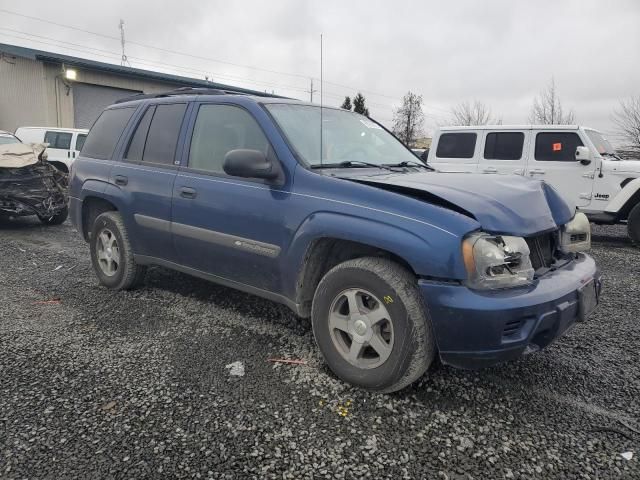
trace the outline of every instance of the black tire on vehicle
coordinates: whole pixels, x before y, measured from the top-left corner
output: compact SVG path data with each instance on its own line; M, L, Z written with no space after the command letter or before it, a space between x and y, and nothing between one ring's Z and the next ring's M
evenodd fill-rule
M637 244L640 244L640 203L633 207L628 216L627 221L627 226L628 234L632 241Z
M44 217L40 216L38 217L41 223L45 225L59 225L63 224L66 220L69 212L66 206L56 214L52 216L48 217Z
M330 270L321 280L315 293L312 306L312 325L315 338L323 357L333 372L342 380L371 391L392 392L404 388L422 376L433 361L436 349L429 316L418 289L415 276L398 264L385 258L365 257L344 262Z
M120 290L125 290L134 288L143 281L147 267L136 264L126 228L119 212L110 211L99 215L95 220L92 228L90 242L90 251L92 264L100 283L111 289Z

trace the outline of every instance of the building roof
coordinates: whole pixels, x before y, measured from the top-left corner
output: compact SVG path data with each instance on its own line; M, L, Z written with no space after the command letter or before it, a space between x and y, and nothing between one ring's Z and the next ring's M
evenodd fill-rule
M201 79L180 76L125 66L116 65L92 60L18 46L0 43L0 52L13 56L51 63L55 63L101 71L119 75L155 80L185 86L213 88L264 97L281 97L263 92L209 81Z

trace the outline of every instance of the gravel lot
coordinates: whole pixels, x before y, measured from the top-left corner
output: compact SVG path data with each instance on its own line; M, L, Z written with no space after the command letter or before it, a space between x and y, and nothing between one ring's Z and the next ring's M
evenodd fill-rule
M393 395L369 395L340 383L320 362L309 326L276 304L159 268L149 271L144 289L116 294L99 286L90 266L88 248L70 225L44 228L31 218L0 224L0 454L0 477L5 478L308 478L478 478L640 478L640 338L638 316L640 269L640 249L630 246L623 227L594 227L594 254L606 278L603 302L588 324L580 324L547 350L517 362L477 372L466 372L440 366L432 369L416 386ZM307 365L270 364L271 356L306 360ZM243 361L245 376L232 376L227 365ZM632 451L631 461L620 455ZM59 298L60 302L38 303Z

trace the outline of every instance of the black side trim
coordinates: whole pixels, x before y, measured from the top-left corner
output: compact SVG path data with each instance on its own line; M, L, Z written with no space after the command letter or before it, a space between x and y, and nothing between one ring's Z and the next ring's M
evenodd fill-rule
M166 232L170 232L171 228L171 222L154 217L147 216L139 214L134 214L134 218L137 224L143 227L161 231Z
M301 317L303 313L300 305L283 295L272 292L238 282L219 276L178 264L162 259L154 257L134 254L134 260L141 265L157 265L210 281L225 286L232 288L270 300L285 305Z

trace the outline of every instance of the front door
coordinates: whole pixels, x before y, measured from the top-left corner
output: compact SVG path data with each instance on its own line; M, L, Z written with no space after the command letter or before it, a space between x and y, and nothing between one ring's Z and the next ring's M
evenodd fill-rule
M524 175L526 164L526 150L525 146L528 141L529 132L517 131L511 132L510 131L486 131L483 140L483 146L481 149L479 165L479 172L487 174L511 174Z
M534 138L532 142L531 157L527 165L527 175L533 178L543 180L553 186L566 201L579 207L586 207L591 203L593 183L595 174L596 162L592 161L589 165L584 165L575 157L576 147L584 144L577 131L548 131L534 131Z
M187 166L180 169L174 185L172 213L172 232L178 258L181 264L193 269L256 288L276 292L281 290L278 264L280 253L286 246L291 233L286 224L286 203L290 201L289 185L276 185L267 181L227 176L222 168L225 156L230 150L241 149L260 150L273 161L277 161L268 140L254 117L245 109L232 105L205 103L198 106L190 135L190 143L187 149Z

